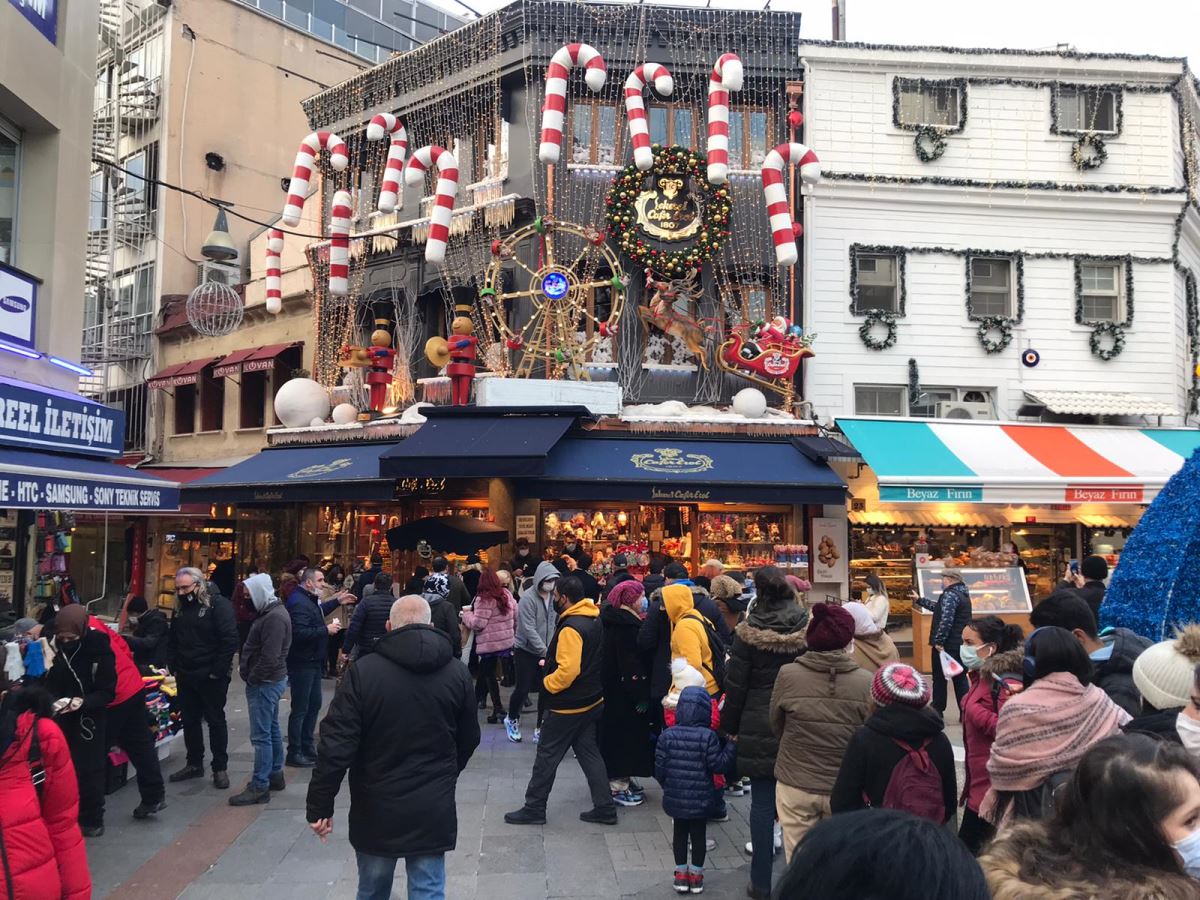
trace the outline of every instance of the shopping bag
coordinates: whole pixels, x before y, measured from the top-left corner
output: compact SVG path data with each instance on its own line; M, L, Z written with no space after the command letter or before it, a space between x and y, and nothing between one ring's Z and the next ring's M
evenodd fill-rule
M962 664L955 659L944 650L939 651L942 671L945 678L952 679L963 674L965 670Z

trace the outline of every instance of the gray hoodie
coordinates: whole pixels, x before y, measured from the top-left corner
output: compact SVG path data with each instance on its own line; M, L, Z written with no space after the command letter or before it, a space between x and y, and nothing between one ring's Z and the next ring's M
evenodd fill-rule
M514 646L541 658L545 657L556 626L557 614L553 605L553 591L547 599L539 594L538 587L548 580L560 578L560 574L552 563L544 561L537 565L531 584L519 597Z

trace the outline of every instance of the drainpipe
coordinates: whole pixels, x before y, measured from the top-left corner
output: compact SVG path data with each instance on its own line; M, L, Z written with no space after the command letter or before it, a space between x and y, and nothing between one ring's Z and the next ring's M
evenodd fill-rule
M103 562L101 583L99 587L100 592L98 596L87 602L85 606L90 612L91 606L105 597L106 591L108 562L109 513L105 511L104 516L103 551Z

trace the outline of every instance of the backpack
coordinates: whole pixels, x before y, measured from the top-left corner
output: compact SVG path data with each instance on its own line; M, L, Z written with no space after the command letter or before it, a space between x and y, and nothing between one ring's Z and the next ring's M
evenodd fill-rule
M726 675L726 661L727 651L723 640L711 622L702 614L693 609L696 614L692 617L701 623L707 638L712 660L711 668L707 666L703 667L712 677L716 684L719 692L724 691L724 682Z
M941 775L926 751L933 738L927 739L917 747L912 747L898 739L892 738L893 742L905 751L905 755L892 771L885 791L882 808L906 811L940 825L945 821L946 815Z

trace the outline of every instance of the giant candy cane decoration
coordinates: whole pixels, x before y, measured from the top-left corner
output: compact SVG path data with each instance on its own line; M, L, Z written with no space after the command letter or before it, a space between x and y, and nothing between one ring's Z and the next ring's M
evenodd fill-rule
M762 165L761 177L778 266L791 266L797 262L796 236L783 177L783 169L790 164L798 166L802 181L811 184L819 180L821 173L820 164L815 153L803 144L795 143L784 143L777 146L767 154Z
M281 312L282 304L281 281L281 258L284 242L283 232L273 228L268 231L265 254L266 260L266 301L265 305L268 313L277 314Z
M435 202L430 219L430 231L426 246L425 258L427 262L440 264L444 261L446 252L453 206L457 195L459 174L457 160L452 153L437 145L429 145L421 148L413 153L408 162L405 171L405 182L412 187L422 182L426 170L434 165L438 168L439 175L435 191Z
M346 169L349 161L345 142L333 132L313 132L302 140L295 159L294 172L288 190L288 197L281 217L284 224L290 228L298 225L308 193L312 170L321 149L327 149L330 154L330 165L333 170L340 171Z
M743 82L743 67L739 57L731 52L719 57L713 68L708 86L707 159L707 180L715 185L728 182L729 93L741 90Z
M403 168L408 145L406 129L402 122L392 113L381 113L372 118L367 128L366 135L367 142L378 141L390 134L391 138L377 208L380 213L392 213L397 206L401 175Z
M657 63L646 63L633 70L625 81L624 92L629 129L632 141L634 162L639 171L648 171L653 164L653 154L650 142L646 114L642 94L648 82L653 81L656 92L662 96L669 96L673 90L673 79L666 67Z
M545 74L545 99L542 109L542 130L538 158L545 164L556 164L560 157L566 106L567 79L572 68L582 64L585 68L585 82L593 92L599 91L605 85L607 74L606 65L598 50L588 44L574 43L560 48L552 57Z
M330 223L329 278L329 292L332 296L343 297L348 294L349 244L349 236L352 216L351 199L349 192L340 189L333 196Z

